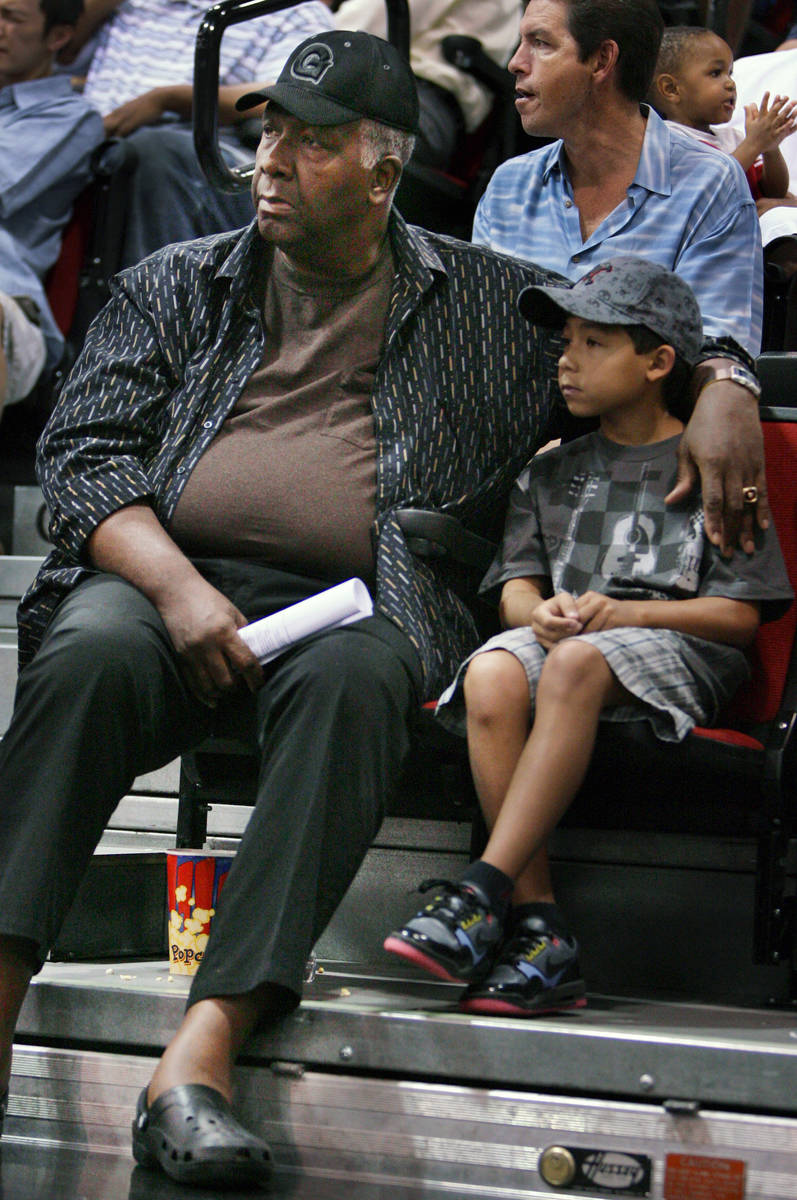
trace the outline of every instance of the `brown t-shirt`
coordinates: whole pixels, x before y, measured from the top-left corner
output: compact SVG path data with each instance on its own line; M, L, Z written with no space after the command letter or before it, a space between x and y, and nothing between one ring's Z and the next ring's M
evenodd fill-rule
M196 465L179 500L171 527L172 536L189 555L255 558L323 578L342 579L355 574L368 579L374 570L371 534L375 510L376 459L371 394L381 350L394 269L388 241L378 261L366 275L354 280L327 282L299 271L276 249L263 303L266 345L263 359L219 432Z

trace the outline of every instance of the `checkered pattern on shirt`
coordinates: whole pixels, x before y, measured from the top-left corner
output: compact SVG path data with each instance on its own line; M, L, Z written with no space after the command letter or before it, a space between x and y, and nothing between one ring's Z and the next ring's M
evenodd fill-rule
M664 502L676 479L678 438L640 447L620 446L595 432L536 458L521 474L511 494L502 543L481 587L490 594L509 579L526 576L551 578L554 593L564 591L577 596L591 590L623 599L679 599L710 595L757 601L779 613L791 591L774 529L756 532L756 554L749 556L738 550L727 561L705 536L701 498L697 493L672 506Z
M699 506L690 506L690 512L668 510L663 499L675 482L675 461L673 451L644 460L603 457L600 452L586 452L601 443L593 435L570 444L562 452L540 458L520 476L512 496L501 553L484 583L485 588L518 573L551 577L554 593L565 591L576 596L592 590L617 594L630 587L639 596L695 595L703 546L702 516Z

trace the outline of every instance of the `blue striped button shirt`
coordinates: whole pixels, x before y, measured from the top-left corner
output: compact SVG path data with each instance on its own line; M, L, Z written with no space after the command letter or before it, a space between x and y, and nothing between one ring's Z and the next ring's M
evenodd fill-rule
M699 302L707 338L732 339L754 357L760 349L763 301L763 267L759 221L745 176L737 161L665 124L654 111L642 107L648 119L640 160L626 199L584 240L567 170L562 140L506 162L497 169L478 207L472 236L475 242L547 267L573 280L616 254L637 254L674 270L690 284Z
M420 654L428 696L435 696L478 639L472 617L454 590L451 567L412 557L395 515L400 506L430 507L456 515L477 532L500 527L510 486L547 429L556 391L556 340L532 330L517 312L517 296L526 284L549 281L551 274L471 245L410 228L395 214L390 225L396 273L387 316L384 347L372 394L377 462L375 533L377 606L404 630ZM85 542L100 521L127 503L147 498L167 530L186 480L262 359L265 335L258 301L268 260L254 224L247 230L168 247L116 277L110 302L95 321L40 442L38 472L50 510L55 547L19 608L20 665L29 660L56 605L88 572Z
M100 29L84 88L84 96L102 115L158 86L192 83L197 32L209 6L206 0L123 0ZM310 1L227 27L220 46L219 77L221 85L273 82L291 51L307 37L335 27L331 12L321 0Z

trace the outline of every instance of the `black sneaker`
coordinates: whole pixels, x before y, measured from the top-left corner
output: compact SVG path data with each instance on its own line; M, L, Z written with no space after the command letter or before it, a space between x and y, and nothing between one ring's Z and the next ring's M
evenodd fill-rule
M391 934L384 942L384 948L440 978L454 982L470 982L486 977L491 967L503 934L503 921L490 906L485 893L475 883L457 884L440 880L427 880L419 886L420 893L436 888L430 902L399 931Z
M528 916L515 923L495 962L492 970L486 979L469 987L460 1001L460 1010L474 1013L517 1016L526 1016L586 1005L585 987L578 962L578 947L575 939L555 934L540 916Z

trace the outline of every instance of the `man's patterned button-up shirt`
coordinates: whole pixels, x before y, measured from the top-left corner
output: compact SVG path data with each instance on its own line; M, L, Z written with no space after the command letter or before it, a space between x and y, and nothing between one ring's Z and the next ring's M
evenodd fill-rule
M555 278L546 272L485 249L408 227L394 214L390 228L396 271L372 398L376 441L376 605L407 634L423 662L426 695L435 696L479 638L472 615L462 598L462 580L452 564L418 557L409 550L395 514L402 507L430 508L457 516L474 532L499 532L510 486L547 431L556 401L557 338L529 326L518 313L517 298L523 287ZM263 355L262 294L267 259L255 225L245 230L166 248L116 277L110 302L96 320L39 444L38 473L52 517L53 549L19 608L20 666L30 660L58 603L91 570L85 543L100 521L126 504L147 499L167 531L185 481L223 423Z

